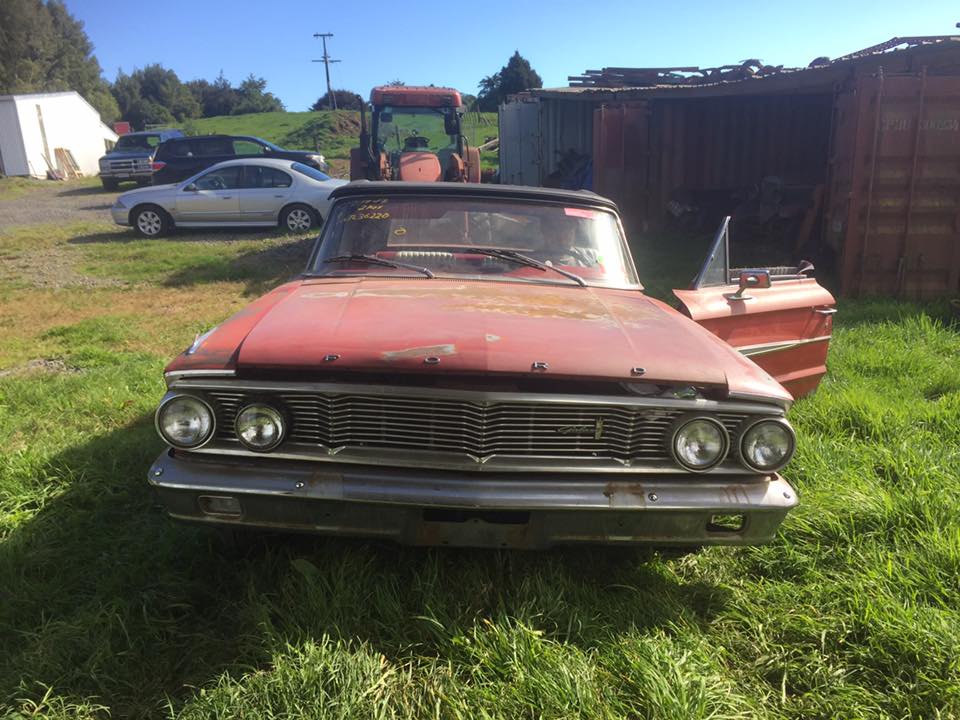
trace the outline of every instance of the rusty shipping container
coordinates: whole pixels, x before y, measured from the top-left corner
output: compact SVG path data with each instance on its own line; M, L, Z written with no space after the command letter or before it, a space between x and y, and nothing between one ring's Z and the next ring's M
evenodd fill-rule
M791 186L814 187L825 182L832 98L831 93L788 96L664 100L600 106L594 110L594 189L614 199L638 228L656 227L667 204L679 188L696 195L726 194L753 186L765 176L780 176ZM722 210L721 216L733 212L734 205Z
M733 81L682 82L671 76L648 87L603 87L587 76L589 86L536 90L524 94L526 123L512 123L523 135L501 123L501 169L517 168L504 176L504 182L547 184L563 153L589 154L593 164L593 189L616 200L631 231L653 230L676 221L683 227L706 225L729 213L745 219L740 230L749 230L754 219L767 223L754 239L788 263L804 255L835 277L839 292L847 296L884 295L919 298L960 294L960 36L897 38L819 65ZM510 153L510 134L523 138L524 153Z
M893 295L916 299L960 293L960 76L932 76L923 70L916 73L859 77L853 89L837 98L825 241L840 255L840 284L843 295Z

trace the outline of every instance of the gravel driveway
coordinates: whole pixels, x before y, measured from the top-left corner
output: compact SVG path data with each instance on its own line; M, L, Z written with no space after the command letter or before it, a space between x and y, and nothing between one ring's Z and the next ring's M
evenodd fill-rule
M121 193L104 191L99 183L93 185L87 180L64 182L46 181L50 186L31 187L12 197L0 196L0 233L18 226L54 223L70 224L83 221L96 222L112 222L109 211L115 199ZM125 186L123 190L131 189L133 185Z

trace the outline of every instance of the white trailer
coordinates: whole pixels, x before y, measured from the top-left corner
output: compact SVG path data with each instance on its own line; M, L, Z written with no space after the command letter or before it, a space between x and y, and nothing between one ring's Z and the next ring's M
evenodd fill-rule
M99 169L98 160L117 139L116 133L102 122L98 113L77 91L0 96L0 175L46 178L49 170L65 170L56 149L68 150L83 176L95 176Z

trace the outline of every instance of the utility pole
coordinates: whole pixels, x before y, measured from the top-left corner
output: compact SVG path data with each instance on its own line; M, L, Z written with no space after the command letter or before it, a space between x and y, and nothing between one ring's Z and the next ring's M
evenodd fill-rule
M325 66L326 81L327 89L328 105L330 109L337 109L336 99L332 92L329 68L330 63L340 62L340 60L332 59L327 52L326 39L329 37L333 38L333 33L314 33L313 37L322 39L323 47L323 54L322 59L311 61L314 62L323 62Z

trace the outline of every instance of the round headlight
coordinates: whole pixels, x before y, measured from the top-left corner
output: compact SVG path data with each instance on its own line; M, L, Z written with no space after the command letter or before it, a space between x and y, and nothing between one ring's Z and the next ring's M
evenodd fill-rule
M729 447L729 439L726 429L717 421L710 418L694 418L679 426L673 436L672 449L675 459L687 469L695 471L705 471L722 461Z
M199 398L188 395L176 395L163 402L158 409L156 416L156 427L162 438L171 445L182 448L194 448L204 443L212 436L215 425L214 413L208 404Z
M285 429L283 417L275 408L262 404L253 404L245 407L237 415L235 430L239 440L249 449L261 452L272 450L283 440Z
M760 420L751 425L743 432L740 443L741 458L749 468L762 472L771 472L779 469L788 463L795 450L795 435L789 424L783 419Z

